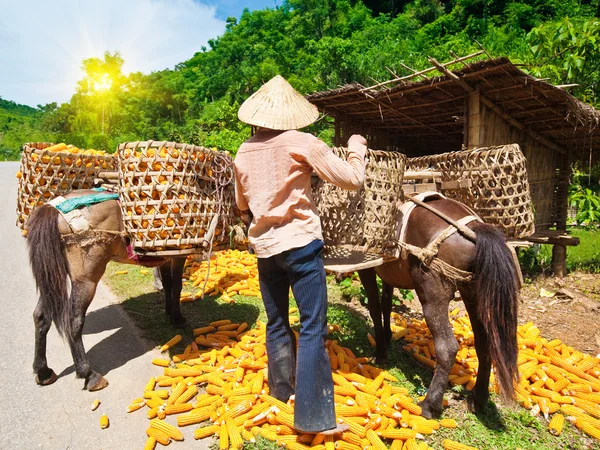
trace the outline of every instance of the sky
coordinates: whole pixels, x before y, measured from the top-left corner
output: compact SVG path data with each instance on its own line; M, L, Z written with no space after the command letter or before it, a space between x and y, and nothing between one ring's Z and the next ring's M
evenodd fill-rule
M82 78L81 64L83 60L92 57L102 57L105 51L119 51L125 62L124 73L140 71L146 73L172 67L190 58L210 39L221 35L225 30L225 20L228 16L239 17L245 7L252 10L281 5L281 0L213 0L0 0L0 61L2 65L0 72L0 97L33 107L53 102L61 103L69 101L75 90L76 82Z

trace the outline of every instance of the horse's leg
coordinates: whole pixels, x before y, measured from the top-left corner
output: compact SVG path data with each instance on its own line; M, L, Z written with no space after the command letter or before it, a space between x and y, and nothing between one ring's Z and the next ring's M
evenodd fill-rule
M391 344L392 340L392 335L390 323L392 308L393 290L393 286L384 282L382 284L382 293L381 300L383 319L383 330L384 338L386 345L386 352Z
M82 334L87 310L95 294L98 280L86 278L80 278L72 280L71 303L75 308L74 315L71 321L67 336L69 342L74 363L77 377L85 379L85 388L91 391L96 391L102 389L108 385L108 382L99 374L92 369L86 354L82 338Z
M172 258L171 268L172 286L173 291L171 296L172 302L170 309L170 322L176 327L183 327L187 320L182 316L180 306L180 300L183 283L182 275L183 275L186 258L184 257Z
M33 369L36 375L36 383L40 385L48 385L56 382L57 376L53 370L49 368L47 364L46 353L47 334L51 326L52 321L48 314L44 311L42 299L40 298L34 311L33 315L35 327L35 354L34 358Z
M448 315L448 305L454 294L455 286L435 272L416 266L411 267L411 274L415 282L415 289L423 308L424 317L433 337L437 363L432 380L425 398L420 404L423 417L430 418L441 415L442 409L443 395L447 386L449 373L454 364L459 345L451 328Z
M171 266L174 259L170 259L159 267L159 273L164 295L165 307L165 313L170 319L171 313L171 305L173 304L172 297L173 291L172 287Z
M368 298L368 309L374 325L376 348L376 362L381 363L387 359L387 345L382 322L382 313L379 295L379 289L377 284L376 273L374 269L366 269L357 271Z
M165 310L171 323L176 327L183 327L186 322L185 318L182 316L180 308L180 296L182 288L182 278L186 257L182 258L173 258L159 268L165 297Z
M474 343L479 363L478 368L476 385L467 399L467 404L471 412L475 413L479 413L487 406L489 398L489 381L491 370L491 358L488 350L489 346L487 333L479 318L477 310L478 307L475 294L472 290L473 284L461 288L460 293L468 313L474 335Z

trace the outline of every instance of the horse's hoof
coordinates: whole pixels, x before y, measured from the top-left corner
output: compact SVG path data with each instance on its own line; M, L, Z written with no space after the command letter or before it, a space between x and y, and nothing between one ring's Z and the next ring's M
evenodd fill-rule
M477 415L485 411L487 405L487 401L484 403L478 402L473 394L470 394L467 398L467 407L470 412Z
M170 317L170 321L172 325L176 328L182 328L186 325L187 321L184 317L180 316L175 318Z
M424 400L423 401L418 403L418 404L421 408L422 409L421 416L427 419L433 419L438 418L442 415L442 411L443 410L434 408L428 403Z
M98 391L107 387L109 383L106 379L101 376L97 374L92 374L88 379L86 383L86 389L91 392Z
M52 384L56 381L58 377L52 369L48 369L48 372L44 373L43 375L40 373L36 374L35 380L38 385L42 386L46 386Z

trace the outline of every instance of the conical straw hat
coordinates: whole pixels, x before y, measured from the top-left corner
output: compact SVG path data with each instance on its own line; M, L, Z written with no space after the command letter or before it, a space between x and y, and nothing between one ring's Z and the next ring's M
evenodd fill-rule
M317 107L309 102L298 92L281 76L277 75L265 84L242 104L238 112L238 117L242 122L252 125L277 130L287 130L298 129L309 125L316 121L319 115Z

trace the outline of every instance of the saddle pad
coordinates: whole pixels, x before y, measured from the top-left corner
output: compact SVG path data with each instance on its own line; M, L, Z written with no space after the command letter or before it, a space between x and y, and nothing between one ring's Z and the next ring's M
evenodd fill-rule
M400 242L405 242L406 230L410 215L417 205L417 204L407 199L400 208L398 216L397 228L397 240ZM432 191L427 191L410 196L424 202L437 199L447 199L444 195L438 192Z
M116 200L119 198L119 194L102 191L97 191L98 193L67 199L60 197L54 200L62 199L62 201L56 203L49 202L58 209L61 213L66 214L81 207L88 206L110 200Z

